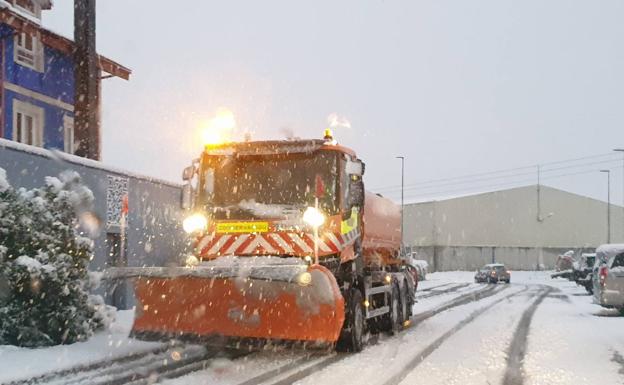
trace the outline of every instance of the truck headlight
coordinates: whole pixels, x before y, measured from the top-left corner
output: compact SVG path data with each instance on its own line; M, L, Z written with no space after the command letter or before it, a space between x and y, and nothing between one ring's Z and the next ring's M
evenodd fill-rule
M308 272L303 272L297 276L297 283L301 286L307 286L311 284L312 282L312 275Z
M302 218L304 222L315 228L320 227L325 221L325 215L318 209L314 207L308 207L305 211Z
M183 228L185 232L190 234L196 232L206 230L208 224L208 220L203 214L199 213L195 213L184 219L183 224Z

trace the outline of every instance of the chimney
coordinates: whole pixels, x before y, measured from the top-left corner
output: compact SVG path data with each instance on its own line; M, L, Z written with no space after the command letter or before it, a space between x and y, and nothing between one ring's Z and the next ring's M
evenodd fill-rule
M74 61L74 79L75 83L74 110L74 124L75 128L74 135L75 139L78 143L75 153L76 155L96 160L100 160L100 145L99 96L100 71L97 64L96 41L96 0L74 0L74 38L75 42Z

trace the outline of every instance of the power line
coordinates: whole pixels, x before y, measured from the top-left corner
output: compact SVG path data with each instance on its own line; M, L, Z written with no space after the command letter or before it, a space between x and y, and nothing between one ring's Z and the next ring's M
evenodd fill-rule
M462 176L420 182L406 186L404 190L424 189L437 188L441 186L454 185L506 178L514 178L529 175L536 175L537 165L516 168L512 169L481 173ZM542 167L542 172L546 173L559 170L568 169L600 164L613 163L622 160L614 157L613 159L591 162L579 163L561 167L549 168ZM561 164L581 160L608 156L606 154L598 156L578 158L573 160L561 161L545 163L547 165ZM384 193L391 193L400 189L400 187L388 187L372 190ZM491 175L508 171L528 169L530 168L536 169L534 171L516 172L516 173L500 175ZM608 154L612 156L615 154ZM469 178L469 180L462 180Z
M531 165L533 166L528 166L497 170L495 171L484 172L460 176L437 179L412 183L405 186L406 189L413 189L419 186L426 185L442 185L442 182L447 182L458 181L454 183L463 183L458 180L471 178L469 182L473 182L476 180L485 180L519 176L532 174L532 172L513 173L514 171L518 171L530 169L535 169L538 165ZM583 160L594 159L608 157L615 157L618 155L611 152L603 154L569 159L557 161L541 163L540 166L546 166L544 170L546 173L548 170L547 166L552 165L576 162ZM377 188L372 190L388 193L401 187L395 185ZM594 164L592 163L587 163L565 166L569 168L580 167L586 164ZM503 172L510 175L501 175L496 177L490 176L497 174L503 174ZM614 160L608 160L603 162L609 162ZM488 178L477 178L479 177L490 177ZM551 169L552 171L559 168Z
M521 173L517 173L512 175L494 176L486 178L477 178L467 181L459 181L444 183L422 187L414 187L408 188L405 190L426 190L434 188L438 188L443 186L467 184L471 184L477 182L500 179L505 178L516 178L521 176L530 175L536 175L536 170L529 172ZM541 169L540 173L543 175L548 173L562 170L571 169L590 166L595 165L599 165L611 163L621 162L621 160L615 159L614 160L602 161L585 163L554 168L548 169Z
M406 196L406 199L412 199L452 193L468 193L480 191L485 192L493 188L514 185L519 185L519 187L523 187L528 183L534 182L536 180L532 178L530 179L525 179L512 181L508 181L494 184L480 185L469 187L451 189L447 189ZM542 179L547 179L547 180L560 178L568 176L571 176L598 172L594 169L593 169L561 174L544 176ZM613 167L610 169L622 169L624 166L618 166L617 167Z

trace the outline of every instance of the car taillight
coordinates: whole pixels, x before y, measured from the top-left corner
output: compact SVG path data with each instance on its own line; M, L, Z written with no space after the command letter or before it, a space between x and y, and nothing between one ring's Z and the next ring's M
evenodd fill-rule
M605 266L600 267L599 276L600 286L603 287L604 287L606 278L607 276L608 268Z

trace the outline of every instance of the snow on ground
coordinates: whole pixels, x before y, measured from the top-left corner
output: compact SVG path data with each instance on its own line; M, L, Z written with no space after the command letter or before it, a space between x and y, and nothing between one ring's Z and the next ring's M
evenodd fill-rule
M476 310L491 303L495 302L513 291L520 291L521 288L510 288L491 297L475 302L453 308L429 319L412 328L404 331L397 336L383 339L381 343L368 347L363 351L339 362L311 376L300 382L302 384L328 384L332 383L349 384L382 384L389 379L392 375L402 371L405 367L410 365L410 361L419 356L421 351ZM352 373L359 373L355 377Z
M418 382L430 384L494 384L501 383L506 369L506 350L510 343L517 323L521 316L523 311L531 302L531 292L527 291L511 297L498 304L461 330L449 338L420 365L406 377L402 384L412 384Z
M592 303L592 299L583 288L572 282L563 279L551 280L549 284L560 290L545 299L534 316L528 342L528 352L525 365L527 373L526 385L549 384L609 384L624 383L624 365L615 362L616 356L624 354L624 318L619 316L616 311L606 309Z
M90 340L69 345L65 345L35 349L23 348L11 346L0 346L0 383L37 376L46 373L126 355L131 353L148 351L156 348L162 344L135 340L128 337L131 328L134 315L134 310L117 311L117 317L108 330L96 333Z
M624 317L592 303L592 299L582 288L567 280L550 278L550 272L529 272L513 271L510 285L498 284L495 295L442 311L395 336L382 335L376 343L369 343L361 353L350 355L324 368L315 370L298 384L382 384L395 376L401 384L425 383L430 384L501 384L507 370L507 355L523 314L533 304L545 287L553 288L536 310L528 329L527 350L523 365L525 384L607 384L624 383ZM109 331L100 333L85 343L42 349L26 349L0 346L0 383L86 363L156 348L158 344L135 341L127 337L133 316L131 312L118 312L118 320ZM304 368L317 362L324 357L301 351L281 352L265 351L234 360L220 358L212 361L207 368L176 379L165 380L168 385L216 383L229 385L239 384L269 371L289 364L293 367ZM474 272L444 272L428 274L428 280L419 283L420 298L414 307L414 313L425 313L467 293L478 291L488 285L473 283ZM422 357L424 351L443 336L442 342ZM443 292L460 284L464 285L451 292ZM474 315L490 305L494 305L479 315Z

